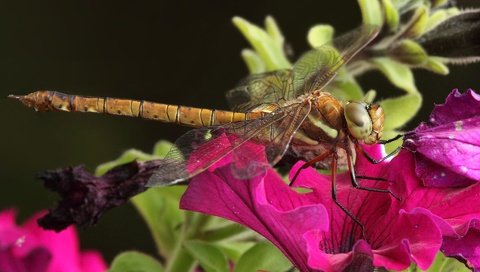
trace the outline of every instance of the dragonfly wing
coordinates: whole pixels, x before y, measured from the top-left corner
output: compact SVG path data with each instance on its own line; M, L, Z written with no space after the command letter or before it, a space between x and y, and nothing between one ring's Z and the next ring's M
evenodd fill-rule
M262 134L261 138L266 139L264 146L253 148L250 145L245 148L239 148L232 152L233 157L232 170L235 176L240 179L246 179L259 174L263 172L265 168L270 165L274 165L280 161L289 147L289 144L295 133L311 111L311 105L309 101L303 101L305 102L294 105L288 107L288 111L281 107L284 117L273 124L264 128Z
M379 27L372 25L364 25L359 28L345 34L334 39L333 43L329 43L309 51L303 55L295 64L293 68L293 87L294 91L290 96L295 97L310 93L316 90L322 90L336 75L339 69L374 39L379 31Z
M248 111L262 104L274 104L287 100L288 95L293 90L292 85L292 70L287 69L251 75L240 81L235 88L226 93L226 97L229 104L232 109L238 111Z
M147 186L164 186L176 184L189 179L207 169L226 156L232 155L234 174L241 178L248 178L258 174L268 165L272 165L278 162L288 148L289 143L295 132L309 113L311 108L309 100L299 103L278 109L272 113L257 119L243 121L212 127L206 127L191 130L179 138L163 160L159 168L150 178Z

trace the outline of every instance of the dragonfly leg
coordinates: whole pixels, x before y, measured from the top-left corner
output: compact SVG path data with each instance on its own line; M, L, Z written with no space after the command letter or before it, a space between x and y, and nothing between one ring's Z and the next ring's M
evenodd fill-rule
M365 229L362 223L345 207L337 200L336 183L336 176L337 160L335 156L332 160L332 171L331 175L332 193L332 198L336 205L348 216L361 228L362 236L363 239L366 239L365 234Z
M401 149L402 147L400 146L398 147L393 151L388 154L384 157L378 160L377 160L373 158L364 150L362 146L358 145L357 150L365 156L369 162L373 164L377 164L382 162L398 153Z
M358 183L352 159L350 154L347 154L347 161L348 169L350 173L351 180L353 185L356 189L368 191L372 192L387 193L389 194L399 201L401 200L397 195L393 194L390 190L386 189L382 189L367 187L362 186ZM371 178L369 179L377 180L377 178Z
M313 165L318 162L323 160L332 154L332 151L330 150L323 153L311 160L301 166L295 173L295 174L289 184L290 188L291 187L297 178L301 171Z
M388 154L384 157L378 160L377 160L373 158L365 151L361 145L358 145L357 147L357 151L358 151L364 155L370 163L375 164L381 163L382 162L396 154L402 149L402 146L397 147L395 150ZM378 143L381 144L387 144L391 142L395 141L403 137L404 135L402 134L400 134L388 140L379 140Z
M379 140L378 143L381 144L386 144L397 140L403 137L405 135L401 134L398 134L398 135L390 139L386 140Z
M387 182L389 181L385 178L377 177L364 176L360 175L356 175L356 179L362 179L371 180L382 181Z

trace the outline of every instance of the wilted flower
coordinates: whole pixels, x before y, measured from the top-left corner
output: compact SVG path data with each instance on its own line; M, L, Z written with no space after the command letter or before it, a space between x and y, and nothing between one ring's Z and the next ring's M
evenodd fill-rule
M89 226L95 224L98 220L107 210L120 205L126 202L132 197L146 190L146 184L148 179L159 166L160 160L152 160L154 161L140 162L136 161L113 168L102 176L98 177L86 171L83 166L72 167L44 172L39 177L50 190L58 192L62 198L56 207L43 217L39 219L39 223L43 228L59 231L64 229L73 224L81 226Z
M44 272L81 272L85 271L94 272L106 271L107 266L100 253L94 251L80 251L79 244L76 232L73 227L67 229L60 233L56 233L51 231L46 231L37 226L36 220L42 215L40 213L36 214L21 226L17 226L15 222L15 212L12 210L5 210L0 212L0 271L5 272L27 272L31 271Z
M456 88L447 98L445 104L437 105L431 114L429 121L421 124L411 133L408 133L405 137L404 146L409 149L415 152L415 159L416 163L415 170L418 176L423 180L425 185L437 187L466 186L480 181L480 95L476 94L473 90L469 90L462 95Z

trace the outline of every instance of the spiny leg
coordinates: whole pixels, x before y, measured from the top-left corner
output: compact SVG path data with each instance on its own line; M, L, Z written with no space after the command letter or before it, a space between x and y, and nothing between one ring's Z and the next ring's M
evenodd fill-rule
M363 154L368 161L373 164L377 164L382 162L393 156L398 153L401 149L402 147L400 146L398 147L393 151L388 154L384 157L378 160L377 160L373 158L364 150L362 146L358 145L357 150L358 152Z
M405 135L401 134L398 134L398 135L390 139L386 140L379 140L378 143L381 144L386 144L397 140L403 137Z
M382 162L396 154L402 149L402 146L397 147L395 150L388 154L384 157L378 160L377 160L373 158L365 151L361 145L357 145L357 152L361 153L366 157L369 162L373 164L377 164ZM378 143L384 145L397 140L403 137L404 136L403 134L399 134L393 138L386 140L379 140Z
M382 181L387 182L389 181L385 178L377 177L364 176L360 175L356 175L356 179L362 179L371 180Z
M290 182L289 185L291 187L297 178L301 171L311 166L320 161L322 161L333 153L332 152L331 150L327 151L326 151L308 162L304 164L296 171L294 176Z
M353 186L357 189L362 190L373 192L386 193L390 194L391 195L396 199L400 201L400 198L387 189L382 189L367 187L361 186L358 182L356 178L355 171L353 163L353 161L350 154L347 154L347 162L348 168Z
M362 223L352 214L351 214L349 210L345 207L337 200L336 185L336 178L337 160L336 155L332 160L331 174L332 186L332 198L336 205L346 214L357 224L360 226L362 234L362 238L365 239L365 229Z

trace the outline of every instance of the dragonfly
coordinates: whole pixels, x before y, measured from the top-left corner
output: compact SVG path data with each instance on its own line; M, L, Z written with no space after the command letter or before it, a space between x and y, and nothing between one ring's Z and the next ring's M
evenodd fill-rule
M328 87L342 68L374 39L379 31L379 27L366 25L336 38L332 42L311 50L301 56L291 69L278 70L249 76L243 80L234 88L227 92L226 96L232 110L218 110L175 105L138 100L69 95L54 91L38 91L22 96L13 95L9 96L38 111L90 112L137 117L193 127L193 129L177 139L159 167L149 179L148 186L167 186L184 182L204 171L226 156L231 155L233 159L232 168L234 175L240 179L247 179L259 174L268 167L277 164L289 149L297 157L307 161L296 173L292 180L291 185L302 169L311 166L331 168L332 196L336 204L363 229L363 225L337 200L336 183L336 172L340 162L346 164L354 187L363 190L393 194L388 190L360 186L358 178L378 180L382 178L356 176L354 166L357 152L361 152L373 163L378 163L390 156L375 161L364 151L361 144L384 144L394 139L386 141L381 140L384 118L384 113L381 106L363 101L342 102L328 92ZM252 142L262 147L255 149L246 147Z

